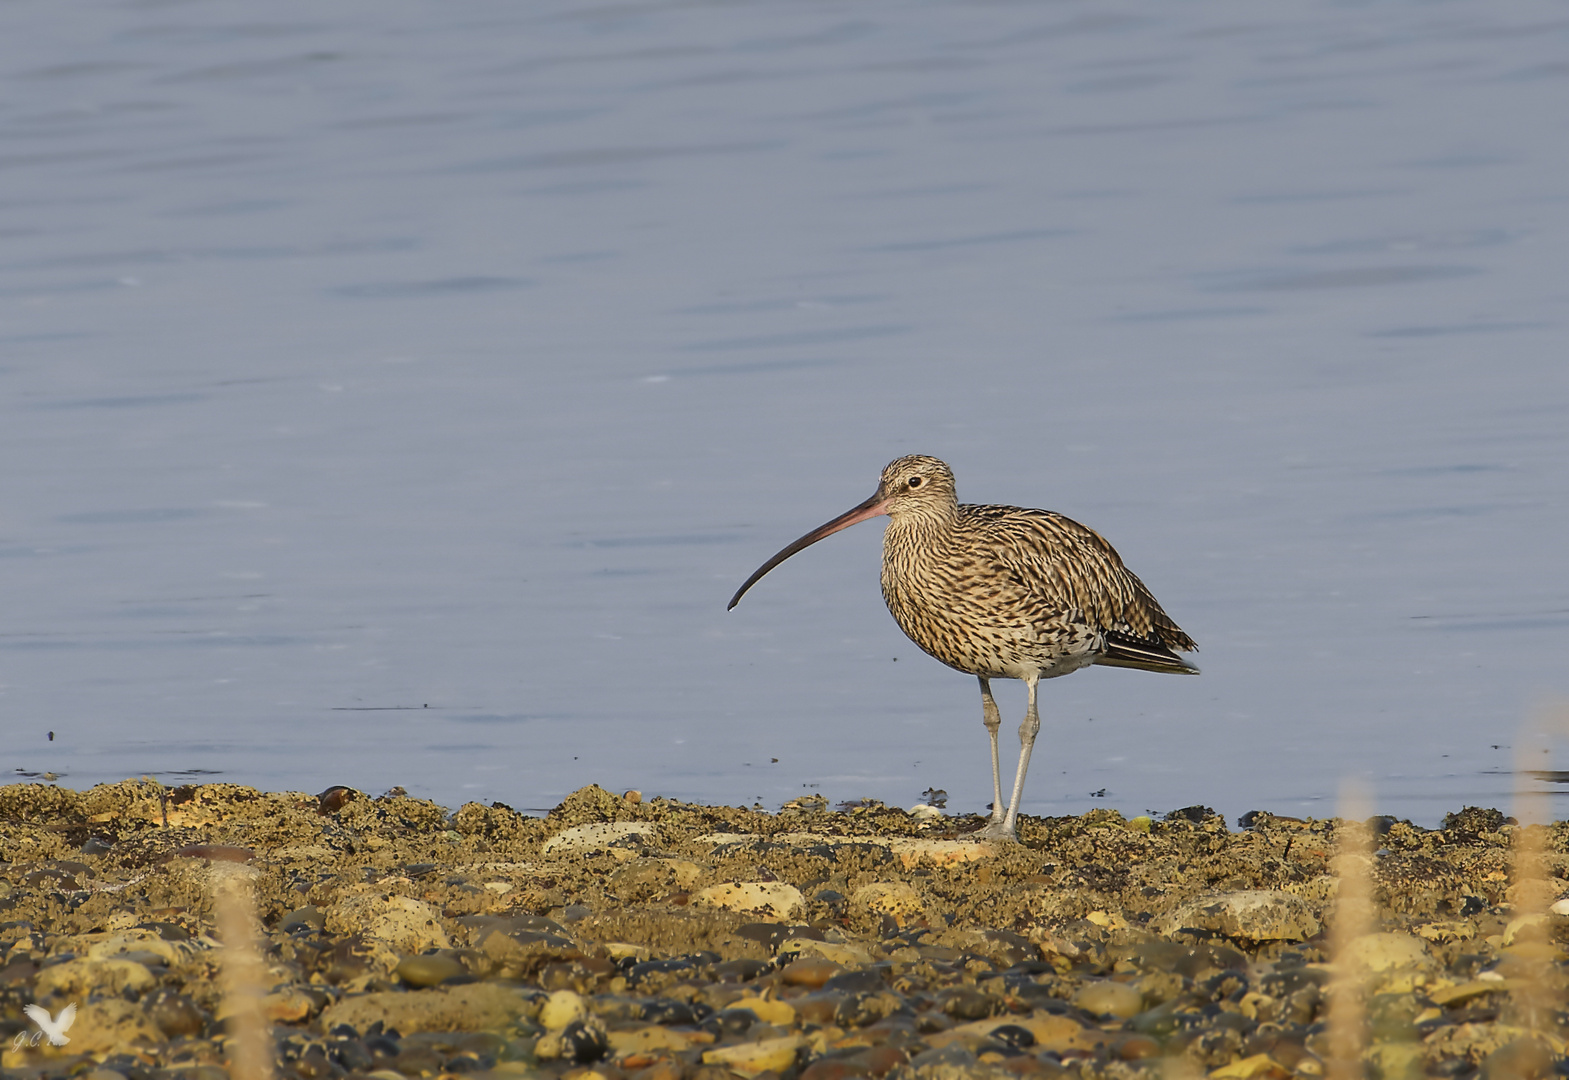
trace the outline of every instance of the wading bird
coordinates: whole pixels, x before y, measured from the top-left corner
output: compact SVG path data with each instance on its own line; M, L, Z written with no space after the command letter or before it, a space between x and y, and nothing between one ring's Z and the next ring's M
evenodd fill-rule
M954 476L944 461L916 454L889 463L872 498L787 545L752 574L728 603L731 610L758 580L790 556L832 534L874 516L887 515L881 581L885 602L902 631L921 649L944 664L979 678L985 726L990 737L994 782L993 814L982 835L1016 839L1016 823L1028 764L1039 726L1037 683L1095 663L1164 673L1197 674L1199 670L1175 654L1198 649L1100 534L1055 512L998 505L958 504ZM992 678L1022 679L1028 687L1028 712L1019 729L1021 751L1010 801L1003 804L998 745L1000 714L989 685Z

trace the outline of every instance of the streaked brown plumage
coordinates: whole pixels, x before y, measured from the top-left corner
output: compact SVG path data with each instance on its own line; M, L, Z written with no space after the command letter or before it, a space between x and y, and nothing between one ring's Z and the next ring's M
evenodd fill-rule
M994 804L987 835L1013 837L1025 774L1039 723L1036 696L1037 682L1096 663L1170 673L1198 673L1175 653L1198 648L1100 535L1058 513L1007 506L958 504L952 470L937 458L917 455L897 459L885 468L877 491L870 499L787 546L757 570L730 600L730 609L767 572L803 547L865 519L887 513L890 519L883 542L882 592L898 625L922 650L950 667L979 677L983 698L983 721L990 734L994 776ZM1029 707L1020 731L1021 753L1012 798L1003 809L997 738L1000 718L988 680L1000 677L1022 679L1029 688Z

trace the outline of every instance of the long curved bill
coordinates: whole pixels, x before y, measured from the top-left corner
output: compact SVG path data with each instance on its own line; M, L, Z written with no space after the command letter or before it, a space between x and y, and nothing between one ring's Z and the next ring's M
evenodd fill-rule
M748 590L772 569L794 554L830 535L860 522L887 512L888 498L880 488L877 493L852 509L806 534L779 551L752 574L729 601L727 610L733 609Z

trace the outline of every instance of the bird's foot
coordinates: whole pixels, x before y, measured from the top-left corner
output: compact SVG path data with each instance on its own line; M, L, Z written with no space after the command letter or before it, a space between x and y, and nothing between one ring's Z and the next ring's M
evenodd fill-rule
M993 817L976 835L981 838L991 840L1005 840L1017 842L1017 837L1015 829L1009 826L1004 819Z

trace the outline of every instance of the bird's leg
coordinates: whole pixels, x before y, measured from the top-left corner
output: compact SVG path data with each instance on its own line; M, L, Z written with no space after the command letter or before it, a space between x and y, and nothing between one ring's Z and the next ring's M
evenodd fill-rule
M983 701L983 722L989 732L994 785L994 795L991 818L993 822L999 823L1004 819L1005 808L1002 801L998 739L1001 720L999 709L992 695L988 677L980 676L979 680Z
M1015 783L1006 816L1001 825L1001 831L1007 836L1016 838L1016 823L1029 761L1040 724L1037 705L1037 691L1039 674L1027 677L1028 699L1027 714L1019 729L1021 749Z

